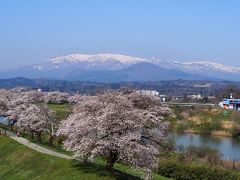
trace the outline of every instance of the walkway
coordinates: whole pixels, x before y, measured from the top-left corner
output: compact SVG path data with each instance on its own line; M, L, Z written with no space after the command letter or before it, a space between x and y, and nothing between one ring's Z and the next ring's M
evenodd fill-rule
M36 144L32 143L26 139L21 137L18 137L13 133L9 131L6 131L7 133L6 133L9 137L23 145L24 145L32 149L41 153L42 153L53 156L57 157L72 160L70 159L75 159L71 156L67 155L56 152L41 146ZM6 130L4 130L0 128L1 131L4 131Z

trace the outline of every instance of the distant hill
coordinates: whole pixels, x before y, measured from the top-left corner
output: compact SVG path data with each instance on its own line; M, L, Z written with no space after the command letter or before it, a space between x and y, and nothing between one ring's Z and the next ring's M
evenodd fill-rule
M115 82L130 81L128 82L135 81L149 81L170 80L184 79L188 80L195 79L197 80L202 78L203 80L203 77L199 76L195 76L181 71L179 70L165 69L151 63L147 62L140 62L123 69L114 71L112 70L86 70L84 71L76 70L68 74L67 74L65 79L76 80L88 81L109 82Z
M174 80L168 81L164 80L160 81L135 81L115 82L103 83L99 82L87 81L78 81L56 80L51 80L42 78L40 79L30 79L19 77L18 78L4 79L0 79L0 88L13 88L17 86L24 86L36 89L40 88L44 91L61 91L68 92L73 94L77 93L86 94L95 94L98 89L117 89L123 86L129 86L133 87L137 89L156 90L160 92L160 94L173 95L177 95L182 96L186 94L198 94L200 93L204 95L216 95L220 92L225 88L230 85L240 87L240 83L236 82L226 81L220 81L198 80ZM126 76L131 74L131 67ZM141 74L141 68L137 67L137 68ZM144 76L144 74L140 77Z

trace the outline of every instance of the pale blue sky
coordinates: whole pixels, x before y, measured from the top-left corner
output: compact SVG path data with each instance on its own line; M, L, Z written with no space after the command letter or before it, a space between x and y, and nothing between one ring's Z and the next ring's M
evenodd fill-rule
M82 53L90 54L101 53L117 53L145 57L149 57L156 56L168 61L183 61L210 60L226 64L240 66L240 0L117 0L41 0L37 1L33 0L0 0L0 70L13 68L19 66L36 63L61 54Z

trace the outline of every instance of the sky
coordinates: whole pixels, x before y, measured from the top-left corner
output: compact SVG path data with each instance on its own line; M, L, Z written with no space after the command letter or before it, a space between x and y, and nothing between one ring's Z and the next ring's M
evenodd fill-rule
M118 0L41 0L37 1L31 0L0 0L0 70L4 70L37 63L59 55L66 55L74 53L92 54L101 53L115 53L143 57L157 57L167 61L198 61L207 60L240 67L240 0Z

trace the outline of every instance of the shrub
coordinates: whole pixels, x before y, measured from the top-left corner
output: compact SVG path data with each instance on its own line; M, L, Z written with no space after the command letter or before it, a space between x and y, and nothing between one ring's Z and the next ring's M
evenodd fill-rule
M187 127L189 127L187 123L179 123L176 128L176 131L179 132L183 132L189 128Z
M212 167L200 165L189 165L183 164L176 162L171 162L165 161L167 162L161 162L159 165L158 174L162 175L163 176L171 178L178 180L236 180L240 179L240 177L237 173L217 167Z
M180 123L179 123L176 128L177 132L183 132L188 129L194 129L194 128L196 125L196 123L192 121L185 121Z
M215 130L221 130L223 129L221 125L221 121L219 120L212 120L211 118L207 117L202 117L201 122L201 126L200 124L197 128L200 132L205 133L210 133Z
M240 130L239 125L234 124L232 128L230 130L229 128L229 132L233 135L231 136L239 136L240 134Z
M220 161L220 159L222 155L218 150L210 148L206 146L198 146L200 147L194 146L190 146L185 149L185 156L191 158L204 158L208 163L213 164L218 164Z

